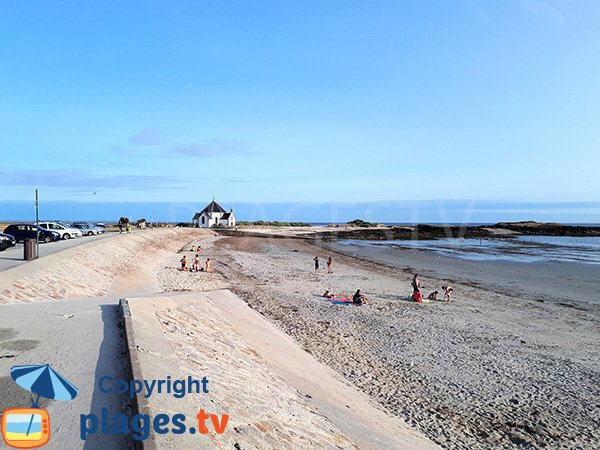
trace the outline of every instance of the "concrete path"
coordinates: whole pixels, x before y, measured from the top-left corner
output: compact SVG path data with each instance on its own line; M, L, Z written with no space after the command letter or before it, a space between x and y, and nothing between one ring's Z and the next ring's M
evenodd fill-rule
M49 364L79 389L78 395L73 401L63 402L41 399L39 405L50 413L51 439L45 449L68 450L83 450L132 449L131 440L124 436L98 434L85 442L80 439L80 414L99 413L104 406L111 414L129 412L128 397L100 393L97 388L98 379L105 374L118 378L128 379L128 361L122 337L121 317L116 298L91 299L4 305L0 305L0 411L10 408L30 406L30 393L17 385L10 377L10 367L17 365Z

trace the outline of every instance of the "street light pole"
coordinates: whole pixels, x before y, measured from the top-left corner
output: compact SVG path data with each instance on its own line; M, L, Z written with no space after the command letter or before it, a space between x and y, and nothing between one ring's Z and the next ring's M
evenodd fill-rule
M38 195L38 191L36 188L35 193L35 202L36 222L36 258L39 258L39 206Z

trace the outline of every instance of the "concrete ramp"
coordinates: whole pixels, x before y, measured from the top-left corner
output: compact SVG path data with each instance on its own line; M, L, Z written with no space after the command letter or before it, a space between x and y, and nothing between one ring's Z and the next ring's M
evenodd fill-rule
M147 449L227 448L246 449L316 448L347 449L425 449L438 447L398 418L389 416L372 404L367 396L349 384L335 372L317 361L288 336L246 305L241 299L229 291L221 291L126 299L128 315L125 322L134 378L148 380L207 379L208 393L191 393L180 399L169 393L154 393L146 399L141 392L137 397L140 412L154 417L163 413L172 417L177 413L186 415L186 431L182 434L154 434L144 445ZM220 419L226 413L229 417L224 433L218 434L210 418L204 435L196 417L200 408Z

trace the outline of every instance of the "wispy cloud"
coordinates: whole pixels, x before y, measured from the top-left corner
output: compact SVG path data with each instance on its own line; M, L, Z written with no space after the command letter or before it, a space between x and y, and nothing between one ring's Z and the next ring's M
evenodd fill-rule
M131 137L129 143L136 145L153 146L166 144L166 141L161 137L157 128L148 128L138 133Z
M119 174L104 175L75 170L58 170L36 169L18 170L0 168L0 185L11 186L38 186L68 188L108 188L137 190L158 187L162 189L179 183L178 178L160 175L137 175Z
M184 157L205 158L228 156L236 155L239 156L255 156L261 154L251 149L250 143L242 140L232 139L211 139L201 140L194 142L183 143L172 141L168 141L161 137L157 128L148 128L131 137L129 143L135 146L130 146L114 145L109 150L113 153L119 155L133 155L138 154L137 146L153 146L158 148L157 156L161 154L175 155Z
M174 144L169 147L168 152L178 155L185 156L191 156L201 158L206 158L210 157L234 155L243 156L257 156L259 153L250 149L250 145L246 142L238 140L213 139L211 140L206 140L193 143L178 144Z

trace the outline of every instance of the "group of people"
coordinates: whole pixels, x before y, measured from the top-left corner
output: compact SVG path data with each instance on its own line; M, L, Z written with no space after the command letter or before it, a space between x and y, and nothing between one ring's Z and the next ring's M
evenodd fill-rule
M184 254L180 261L181 265L181 271L188 272L200 272L204 271L209 273L213 271L211 266L212 264L211 258L206 258L204 267L200 267L200 259L199 254L196 254L191 267L188 268L187 263L188 265L187 258Z
M329 273L333 273L332 266L332 258L330 255L327 260L327 272ZM318 256L315 256L314 261L314 266L315 272L319 272L318 271L320 267L320 261Z
M416 302L423 302L423 297L421 291L420 276L417 272L414 276L411 284L413 288L412 300ZM442 286L444 297L444 301L450 302L452 298L453 288L449 285L445 285L447 286ZM440 292L436 290L432 292L427 296L427 300L437 301Z
M411 297L412 300L419 303L423 302L423 295L421 291L420 279L420 275L416 272L411 283L413 289L413 293ZM359 288L352 298L352 304L359 305L368 303L367 299L361 292ZM443 300L447 302L453 301L452 300L453 289L451 285L441 286L443 293ZM436 290L428 294L427 300L434 301L442 300L439 297L440 291ZM314 262L314 268L315 272L318 272L320 268L320 263L319 256L315 256L313 260ZM333 273L332 266L332 258L330 255L327 260L327 269L328 273ZM326 290L322 297L330 299L335 298L335 294L329 290Z

